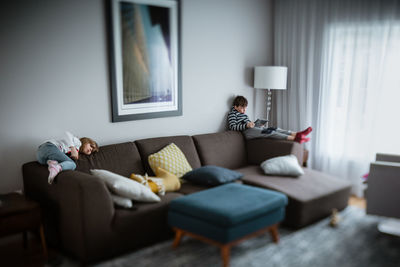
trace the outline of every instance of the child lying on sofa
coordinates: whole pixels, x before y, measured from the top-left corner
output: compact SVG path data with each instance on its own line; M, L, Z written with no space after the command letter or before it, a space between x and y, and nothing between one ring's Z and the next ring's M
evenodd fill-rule
M37 159L39 163L44 165L48 165L49 174L48 179L48 183L51 184L59 172L66 170L73 170L77 167L74 161L79 158L79 152L88 155L94 152L98 152L98 147L97 143L93 140L89 138L85 137L79 139L71 134L70 132L66 132L66 136L62 139L56 140L55 139L49 140L39 146L37 153Z
M242 131L246 138L246 139L263 138L267 138L289 140L295 141L301 143L307 142L311 139L306 136L312 131L311 126L300 132L294 132L277 128L271 127L267 128L263 127L257 127L254 122L251 121L245 113L248 103L247 99L242 96L238 96L233 100L233 105L228 115L228 121L229 129L235 131Z

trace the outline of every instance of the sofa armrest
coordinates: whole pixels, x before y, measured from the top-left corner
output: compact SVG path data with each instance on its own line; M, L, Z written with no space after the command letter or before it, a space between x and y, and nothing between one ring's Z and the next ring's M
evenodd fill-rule
M386 162L375 162L370 164L370 170L368 178L368 187L366 191L367 207L367 214L374 214L383 216L400 218L400 209L397 205L400 201L400 163Z
M400 155L389 154L377 153L376 156L376 161L383 161L392 162L396 162L400 163Z
M26 195L40 203L46 216L57 216L49 221L57 222L56 230L61 238L63 248L83 261L90 257L90 253L97 244L87 243L91 240L98 240L99 236L106 237L111 225L114 214L114 207L111 196L104 182L101 180L89 174L78 171L66 171L59 173L51 186L47 183L48 172L46 166L41 165L36 162L31 162L23 165L24 190Z
M302 145L296 142L286 140L282 140L263 138L259 138L257 139L251 139L246 141L247 157L248 163L254 165L258 165L262 162L268 159L279 156L283 156L287 155L292 154L296 156L300 165L303 166L303 154L304 150Z

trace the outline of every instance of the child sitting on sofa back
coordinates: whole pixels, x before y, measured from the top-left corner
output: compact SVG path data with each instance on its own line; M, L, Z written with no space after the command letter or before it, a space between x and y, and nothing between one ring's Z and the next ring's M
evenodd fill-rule
M48 183L51 184L58 173L64 170L73 170L77 167L74 161L79 158L79 152L88 155L94 152L98 152L98 147L97 143L93 140L89 138L85 137L79 139L71 134L70 132L66 132L66 136L62 139L58 140L53 139L46 142L39 146L37 153L37 159L39 163L45 165L47 164L49 172Z
M311 126L300 132L293 132L288 130L284 130L279 128L271 127L266 128L264 127L256 127L254 122L251 121L245 113L248 103L247 99L242 96L238 96L233 100L233 105L228 115L228 121L229 129L235 131L241 131L245 135L246 139L263 138L267 138L289 140L295 141L301 143L308 142L311 138L306 137L312 130Z

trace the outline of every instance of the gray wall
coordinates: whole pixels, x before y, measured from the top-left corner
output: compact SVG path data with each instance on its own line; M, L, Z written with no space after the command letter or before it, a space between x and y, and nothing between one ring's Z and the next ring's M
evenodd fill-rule
M183 116L116 123L111 123L111 108L106 25L104 0L64 0L10 1L0 3L0 156L0 168L1 172L0 193L23 189L21 166L25 162L35 160L36 147L47 139L60 136L66 129L81 137L86 136L94 138L101 145L150 137L187 134L199 134L225 130L225 117L233 96L240 93L249 99L248 113L251 118L263 116L265 94L252 89L252 66L272 63L272 33L271 4L269 0L182 0L182 60Z

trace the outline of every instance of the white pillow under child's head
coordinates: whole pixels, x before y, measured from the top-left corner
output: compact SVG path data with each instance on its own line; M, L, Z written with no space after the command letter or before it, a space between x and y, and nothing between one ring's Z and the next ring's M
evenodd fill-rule
M106 170L97 169L93 169L89 171L95 176L103 180L111 191L117 195L139 201L146 202L159 202L160 198L155 194L147 187L135 181L123 176L114 173Z
M261 163L261 167L263 170L265 174L270 175L291 176L295 176L296 177L304 174L304 172L297 160L296 156L292 155L289 155L285 156L281 156L269 159Z

